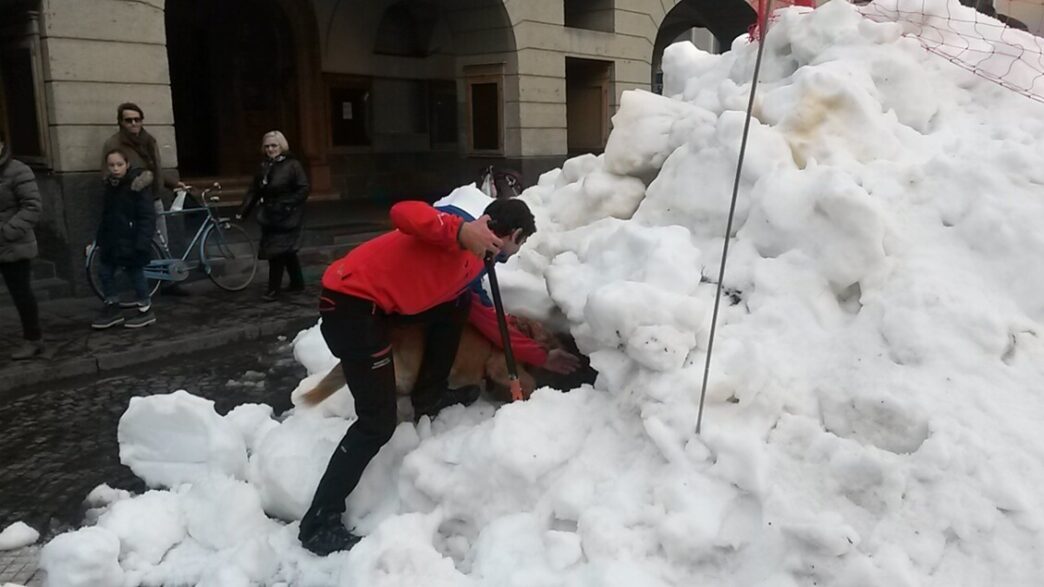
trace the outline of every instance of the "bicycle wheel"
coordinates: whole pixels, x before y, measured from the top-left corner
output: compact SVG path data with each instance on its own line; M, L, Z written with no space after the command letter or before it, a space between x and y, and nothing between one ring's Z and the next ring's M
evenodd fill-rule
M207 228L200 245L200 258L204 269L210 279L219 287L228 291L239 291L245 288L252 282L257 270L257 262L255 245L245 229L226 220L219 220Z
M100 258L97 247L92 245L85 264L87 281L93 292L100 299L104 301L98 269ZM134 290L124 272L118 271L116 277L117 290L124 293ZM147 285L150 296L154 296L161 285L162 279L147 278ZM151 260L167 258L157 243L151 242L150 255ZM121 300L120 305L128 308L136 302L132 300Z

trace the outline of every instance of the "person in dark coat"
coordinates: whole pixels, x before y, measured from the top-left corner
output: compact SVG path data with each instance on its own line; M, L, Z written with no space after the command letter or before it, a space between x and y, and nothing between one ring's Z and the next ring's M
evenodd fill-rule
M151 310L150 294L143 268L150 262L152 238L156 230L156 214L153 205L152 186L154 179L150 171L131 166L127 155L120 148L107 153L108 173L105 178L105 202L96 240L99 257L99 277L105 304L91 326L97 329L103 329L122 324L130 328L144 327L155 322L156 318ZM119 307L119 292L116 287L115 276L117 269L123 269L133 285L136 297L136 306L133 317L125 319Z
M172 180L163 174L159 147L157 141L144 127L144 115L142 109L134 103L121 103L117 108L117 122L120 129L107 139L103 146L102 153L101 170L103 175L108 174L107 156L112 151L118 149L127 155L130 166L151 172L154 183L151 187L157 214L163 211L161 197L160 187L172 190L177 188L188 189L187 185L181 182ZM167 237L166 227L161 217L156 221L165 240Z
M41 215L42 205L34 174L28 166L13 158L4 136L0 133L0 270L7 288L11 294L21 321L25 342L12 353L12 359L19 360L29 359L43 352L44 348L39 320L38 306L31 287L31 271L30 262L37 254L37 245L34 229Z
M262 151L265 157L249 189L237 219L246 218L260 200L257 221L262 230L258 257L269 261L269 274L268 287L263 299L267 301L277 301L281 288L284 268L290 277L287 292L298 292L304 289L303 275L297 255L303 232L304 205L311 190L302 164L290 153L287 140L281 131L270 131L263 136Z

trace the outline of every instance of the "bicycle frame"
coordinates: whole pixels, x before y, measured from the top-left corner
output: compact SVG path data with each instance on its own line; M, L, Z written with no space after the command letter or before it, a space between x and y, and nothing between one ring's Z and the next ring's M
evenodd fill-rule
M197 244L201 246L201 240L209 227L213 226L220 231L220 223L228 219L218 217L208 203L207 198L212 190L208 189L202 192L200 196L202 207L198 208L175 210L165 210L157 215L166 217L185 216L196 214L207 214L195 234L179 258L172 254L168 243L158 229L154 239L167 257L163 259L156 259L150 262L144 269L146 279L155 279L165 281L178 281L182 280L173 275L171 265L177 263L183 264L184 273L198 268L203 262L201 253L197 260L189 261L189 257L194 249L198 249Z

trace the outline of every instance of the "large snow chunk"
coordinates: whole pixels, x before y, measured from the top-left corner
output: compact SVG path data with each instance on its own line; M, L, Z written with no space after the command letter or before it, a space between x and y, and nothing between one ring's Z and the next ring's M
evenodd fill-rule
M184 503L188 534L202 545L219 550L245 543L252 537L264 534L273 529L271 521L265 516L257 489L252 485L226 477L212 477L194 485L184 496Z
M349 423L339 418L322 418L312 414L293 415L268 433L250 459L249 481L258 488L263 509L270 515L289 521L300 519L308 509L311 499L333 451L345 433Z
M124 583L124 573L118 562L120 550L120 539L106 528L88 527L76 531L60 535L42 548L39 567L46 572L45 587L122 587Z
M180 390L171 394L132 398L126 411L119 421L118 432L121 463L128 466L151 487L171 487L200 480L213 473L244 478L247 462L247 450L243 438L234 426L215 412L213 402Z
M98 527L106 529L120 539L120 560L125 569L138 569L159 563L167 552L186 536L186 527L179 496L168 491L150 491L140 496L115 502L98 520Z
M708 131L716 117L712 112L681 101L671 99L644 91L631 91L622 93L620 108L613 117L614 131L609 137L605 150L605 169L612 173L643 178L660 170L667 157L681 145L690 140L694 133Z
M243 404L235 408L226 415L225 419L232 423L242 436L248 452L253 453L266 434L279 425L273 418L273 409L270 405L256 404Z
M39 532L34 529L23 522L19 521L7 526L0 534L0 551L17 549L35 543L39 538Z

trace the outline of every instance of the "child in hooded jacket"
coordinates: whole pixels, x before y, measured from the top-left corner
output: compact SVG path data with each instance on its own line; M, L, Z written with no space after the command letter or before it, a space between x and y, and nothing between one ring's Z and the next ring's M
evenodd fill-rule
M151 309L150 291L143 270L150 260L153 235L156 229L156 214L153 204L152 187L153 177L151 172L130 166L129 157L119 149L112 149L106 154L105 197L103 212L96 239L99 257L98 274L105 304L91 326L96 329L104 329L121 324L129 328L139 328L154 323L156 319ZM116 284L116 272L121 268L132 284L135 295L135 306L131 317L125 317L120 307L119 291Z

